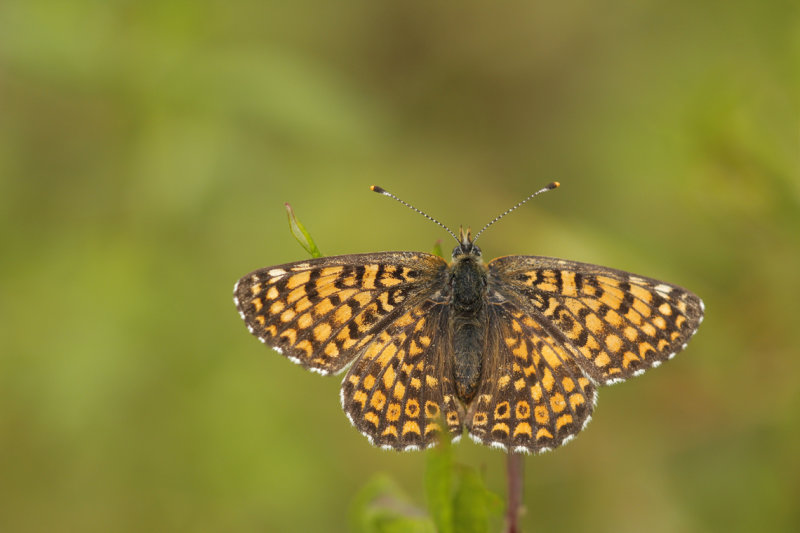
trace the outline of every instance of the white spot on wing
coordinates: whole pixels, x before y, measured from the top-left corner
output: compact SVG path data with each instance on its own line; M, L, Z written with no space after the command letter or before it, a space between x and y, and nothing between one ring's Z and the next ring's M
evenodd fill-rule
M317 373L324 376L325 374L326 376L329 372L327 370L319 368L313 367L309 367L309 370L312 372Z
M271 277L279 277L287 273L286 272L286 271L282 269L278 268L274 268L268 271L268 275Z
M673 289L671 286L664 284L660 284L656 286L655 285L654 290L663 296L668 296Z

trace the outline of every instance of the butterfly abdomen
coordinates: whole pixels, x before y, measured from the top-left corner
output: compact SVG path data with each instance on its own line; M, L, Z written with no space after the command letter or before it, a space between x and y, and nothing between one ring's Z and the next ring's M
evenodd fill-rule
M450 283L452 308L450 324L454 358L453 363L453 377L458 397L467 404L472 399L477 389L481 377L486 323L485 316L486 270L474 256L466 255L457 258L451 268Z

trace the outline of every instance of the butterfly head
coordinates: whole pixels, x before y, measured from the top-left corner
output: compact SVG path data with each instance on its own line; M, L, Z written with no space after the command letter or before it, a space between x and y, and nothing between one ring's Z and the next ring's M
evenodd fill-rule
M462 226L459 232L459 244L452 250L452 257L454 260L458 257L467 255L477 257L481 257L482 253L479 247L473 244L474 239L472 237L470 228L466 228L466 232Z

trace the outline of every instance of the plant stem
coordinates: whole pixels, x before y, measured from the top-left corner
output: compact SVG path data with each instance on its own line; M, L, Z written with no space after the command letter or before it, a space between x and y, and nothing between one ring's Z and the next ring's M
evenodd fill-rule
M523 478L524 474L524 458L522 454L510 450L507 455L507 475L508 483L507 498L506 521L506 533L520 533L520 529L519 520L522 503Z

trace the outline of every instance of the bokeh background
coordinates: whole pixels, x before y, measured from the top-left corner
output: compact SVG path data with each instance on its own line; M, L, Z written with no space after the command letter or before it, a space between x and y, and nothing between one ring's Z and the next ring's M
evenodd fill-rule
M576 440L558 451L526 459L525 526L527 531L788 531L800 528L800 344L798 340L800 251L800 10L796 1L745 2L419 2L88 1L2 0L0 15L0 531L344 531L354 495L375 475L389 475L423 508L424 453L397 454L374 449L349 425L338 404L338 379L308 374L248 336L230 300L234 281L254 268L306 258L288 230L283 202L291 203L326 255L385 250L430 250L445 232L401 206L367 190L377 183L448 224L478 226L553 179L563 186L526 205L480 238L484 255L549 255L614 266L687 286L705 298L708 317L688 349L668 364L631 382L602 390L593 421ZM456 446L457 461L481 469L491 489L504 493L504 455L466 441Z

